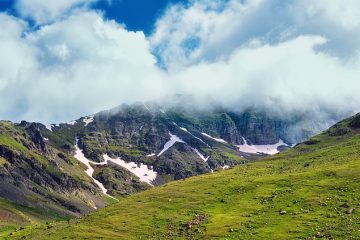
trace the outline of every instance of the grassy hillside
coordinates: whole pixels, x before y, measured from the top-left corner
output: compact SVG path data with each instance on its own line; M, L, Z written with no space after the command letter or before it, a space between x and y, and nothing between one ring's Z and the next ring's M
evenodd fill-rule
M0 231L0 236L5 236L17 229L27 225L32 225L36 223L44 223L48 221L63 220L86 214L94 210L95 203L100 207L104 206L107 200L84 172L84 167L68 153L60 151L50 145L44 138L35 124L24 123L16 124L4 121L0 121Z
M360 132L357 125L360 115L340 123L328 131L313 138L293 149L261 161L230 169L174 182L134 195L81 219L47 225L32 226L12 234L8 239L311 239L315 238L332 239L360 239Z
M10 234L18 229L22 229L21 225L22 226L34 224L40 222L53 221L54 219L63 220L65 219L53 210L53 212L47 211L42 210L38 208L33 208L14 203L0 197L0 221L1 219L0 228L0 238L6 236Z

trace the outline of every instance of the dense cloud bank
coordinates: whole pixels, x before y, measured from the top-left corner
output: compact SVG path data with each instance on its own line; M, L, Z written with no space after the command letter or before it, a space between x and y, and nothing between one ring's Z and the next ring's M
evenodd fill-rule
M20 18L4 13L0 13L0 99L0 118L18 121L22 119L47 122L61 122L125 103L155 99L174 94L189 94L201 99L211 98L222 105L240 110L250 106L286 114L293 112L312 112L321 114L326 111L348 114L360 110L360 2L353 0L344 2L340 0L327 1L295 0L291 1L267 0L192 1L188 4L170 6L163 16L159 18L151 36L146 36L141 32L128 31L122 23L104 19L102 13L92 10L90 0L56 1L56 5L42 0L18 0L16 6ZM35 22L35 27L27 23L28 19Z

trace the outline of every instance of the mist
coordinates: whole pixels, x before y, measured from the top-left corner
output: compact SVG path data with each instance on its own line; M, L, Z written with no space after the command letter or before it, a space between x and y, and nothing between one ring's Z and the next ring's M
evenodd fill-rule
M360 111L360 3L356 1L301 1L271 1L257 0L203 1L192 1L187 5L171 5L155 23L153 33L146 37L143 32L134 32L127 30L125 25L105 18L101 12L95 11L89 7L90 1L77 1L67 5L59 4L59 9L51 9L51 16L41 15L37 11L23 13L37 22L37 27L33 28L25 18L12 16L7 13L0 13L0 102L0 118L15 121L23 120L50 123L64 122L114 107L123 103L143 102L161 99L167 104L170 96L181 94L194 97L191 107L206 108L219 105L239 112L250 107L288 118L295 113L303 113L322 120L327 125L341 118ZM18 10L23 10L19 3ZM41 3L45 9L48 5Z

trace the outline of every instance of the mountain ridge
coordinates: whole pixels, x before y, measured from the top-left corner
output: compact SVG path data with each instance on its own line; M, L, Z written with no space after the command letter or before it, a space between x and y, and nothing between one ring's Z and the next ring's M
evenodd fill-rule
M53 223L50 228L42 226L26 228L14 234L13 239L61 239L65 238L88 239L237 239L314 239L318 238L329 239L358 239L360 214L358 201L360 197L359 173L360 169L359 158L360 134L358 122L360 118L359 114L336 124L320 134L313 137L290 150L252 163L235 167L230 170L207 174L169 183L163 186L133 195L84 218L65 223Z
M23 121L18 124L5 121L0 122L0 176L3 181L0 191L0 197L20 206L42 212L42 220L67 219L85 215L114 201L114 197L120 199L129 195L148 189L153 185L166 184L171 181L220 170L252 162L274 153L288 149L277 134L287 129L276 131L276 126L285 126L269 117L262 121L264 114L227 112L222 109L196 111L171 107L165 108L160 105L142 104L123 105L113 109L63 124L48 126L38 123L30 123ZM241 133L241 127L248 126L252 124L254 131L254 139L260 139L266 145L251 145L251 140ZM23 213L4 209L4 213L10 215L14 214L20 218ZM143 180L150 171L157 176L149 182ZM83 160L76 157L77 149L83 153ZM269 139L264 142L265 136L260 136L268 130ZM31 210L28 216L34 216ZM20 223L26 225L26 221Z

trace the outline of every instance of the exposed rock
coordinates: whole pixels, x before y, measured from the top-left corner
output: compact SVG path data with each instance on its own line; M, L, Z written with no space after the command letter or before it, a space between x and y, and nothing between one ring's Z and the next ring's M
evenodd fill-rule
M287 211L283 210L280 210L279 213L280 215L284 215L287 214Z
M321 232L317 232L315 235L316 238L323 238L324 236Z
M354 116L350 124L349 123L349 127L353 128L354 129L359 129L360 127L360 114L358 114Z
M350 208L346 211L347 214L351 214L356 210L354 208Z
M345 204L340 205L340 207L345 208L349 208L351 206L347 203L343 203Z
M104 202L97 189L92 182L86 180L85 173L82 177L78 176L83 172L81 165L73 165L67 153L60 152L46 143L40 129L37 124L32 124L24 122L18 125L2 122L0 122L0 132L3 137L0 141L0 157L8 161L0 169L0 197L28 207L37 208L45 212L55 212L64 217L71 216L79 216L90 212L93 208L88 203L89 200L97 202L97 206L101 207L105 205ZM83 193L88 196L84 199L79 197L78 193ZM69 171L63 171L65 167Z

